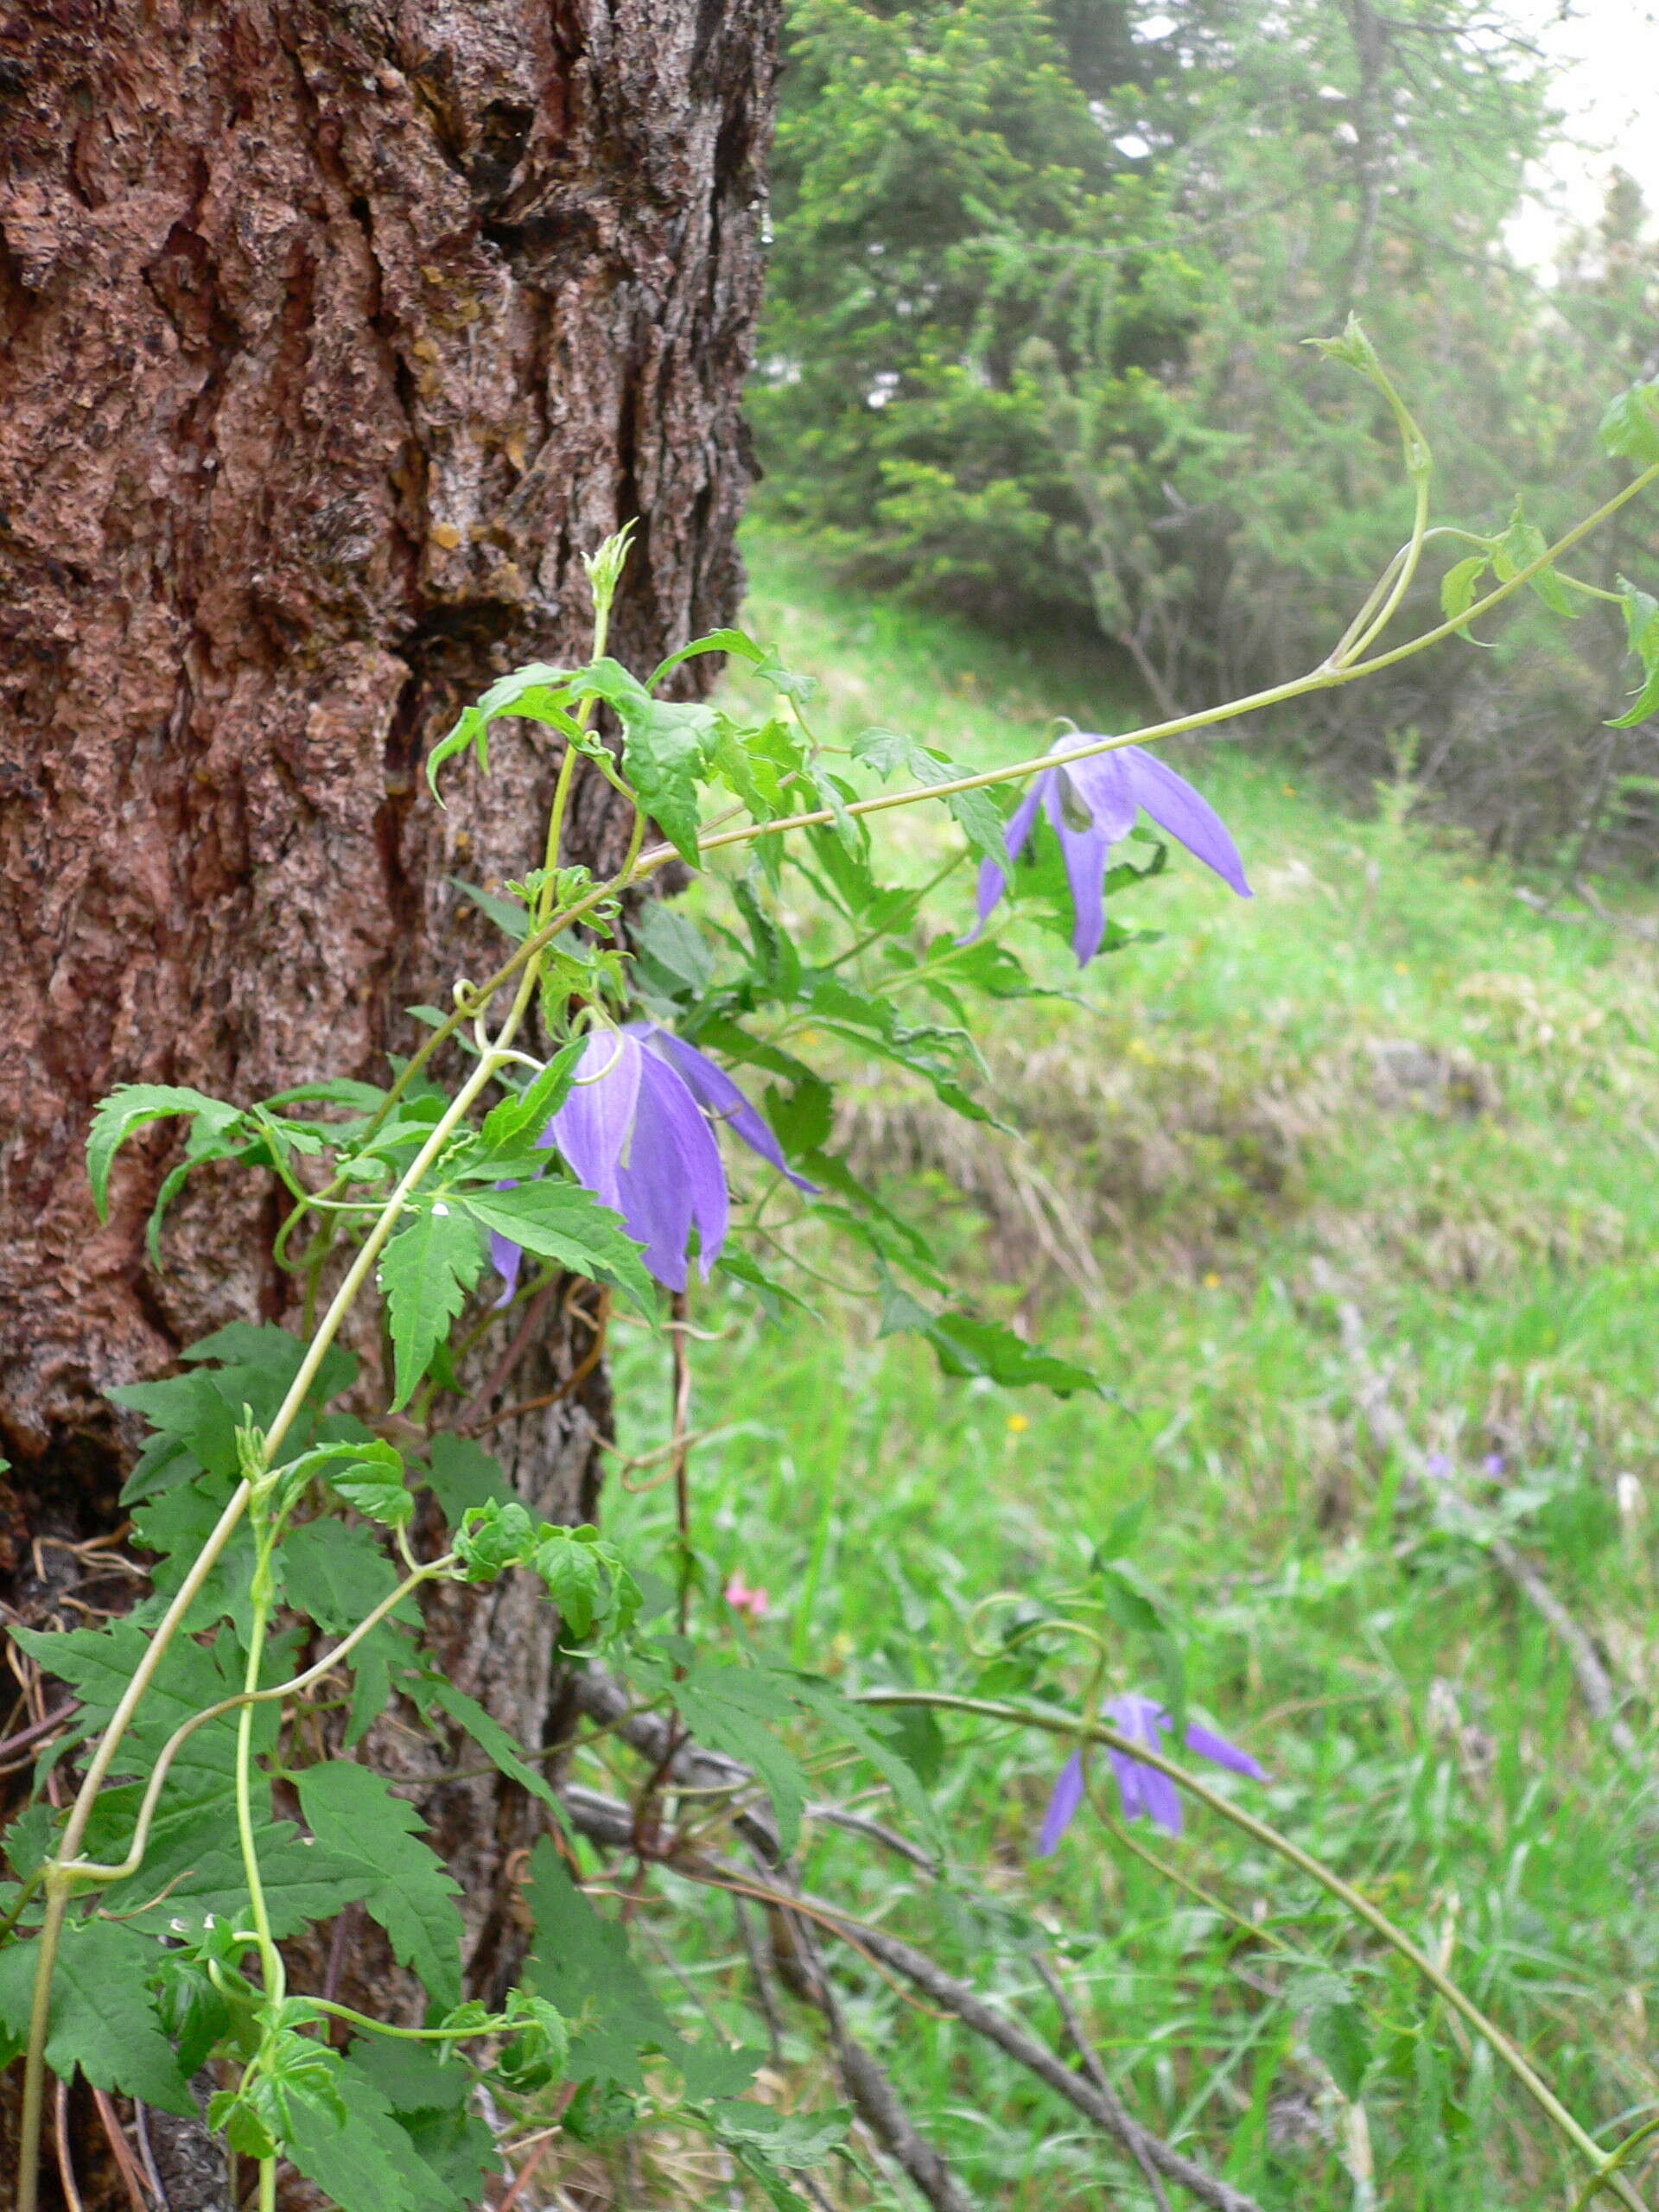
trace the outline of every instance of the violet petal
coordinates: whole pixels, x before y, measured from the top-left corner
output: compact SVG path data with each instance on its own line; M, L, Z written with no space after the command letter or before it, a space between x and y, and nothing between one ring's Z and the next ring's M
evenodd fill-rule
M578 1179L604 1204L626 1213L619 1197L619 1173L628 1150L640 1087L643 1054L638 1039L624 1033L605 1032L590 1035L569 1096L550 1122L543 1141L550 1137Z
M1258 1781L1266 1781L1264 1770L1251 1755L1198 1724L1190 1724L1185 1732L1185 1741L1187 1749L1225 1768Z
M1039 1834L1035 1856L1043 1857L1052 1856L1084 1802L1085 1786L1080 1756L1074 1753L1063 1766L1052 1789Z
M779 1170L798 1189L811 1195L820 1187L789 1168L775 1135L727 1071L694 1045L656 1023L629 1024L631 1029L640 1034L648 1050L669 1060L698 1103L756 1154Z
M1237 849L1221 818L1198 792L1153 752L1141 747L1125 747L1120 754L1140 804L1149 817L1220 877L1241 897L1252 897Z
M1010 862L1015 861L1028 842L1039 805L1052 779L1052 772L1043 772L1033 779L1007 824L1004 842ZM976 925L955 942L961 946L975 942L982 933L993 909L1007 891L1007 873L988 857L982 861L976 882Z
M644 1245L646 1268L670 1289L683 1290L686 1281L686 1248L692 1226L700 1232L699 1272L706 1281L726 1237L728 1200L716 1140L698 1104L674 1066L654 1054L643 1053L631 1153L619 1176L619 1205L630 1234Z

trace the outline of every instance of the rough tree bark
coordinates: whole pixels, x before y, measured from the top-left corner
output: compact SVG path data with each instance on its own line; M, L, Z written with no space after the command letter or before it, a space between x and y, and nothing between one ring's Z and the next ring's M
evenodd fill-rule
M460 702L515 662L582 652L591 611L577 556L632 514L641 520L613 633L622 657L645 661L733 615L740 582L733 536L747 474L737 404L754 320L777 0L28 0L0 31L0 1440L16 1465L0 1503L0 1559L10 1601L38 1617L67 1554L29 1543L107 1534L132 1436L100 1398L107 1386L162 1372L181 1344L232 1317L292 1319L290 1287L267 1260L275 1196L213 1173L180 1205L159 1272L143 1257L142 1224L169 1156L164 1133L122 1155L107 1228L92 1217L80 1154L93 1102L119 1080L184 1082L239 1101L326 1072L374 1073L418 1033L400 1012L492 957L446 877L510 877L531 864L552 762L537 731L498 747L487 783L459 776L445 816L418 789L422 754ZM524 1739L541 1740L549 1719L545 1628L512 1593L451 1612L445 1629L456 1677ZM505 1874L531 1827L511 1795L478 1783L428 1807L474 1901L474 1980L498 1983L512 1954ZM567 1403L492 1432L524 1497L555 1518L592 1504L600 1377ZM578 856L601 866L620 850L611 794L594 779L577 809ZM551 1308L542 1373L568 1373L587 1343Z

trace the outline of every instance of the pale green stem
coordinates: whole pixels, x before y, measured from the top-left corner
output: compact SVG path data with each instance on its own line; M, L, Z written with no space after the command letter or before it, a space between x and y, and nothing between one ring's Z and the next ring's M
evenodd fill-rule
M251 1622L242 1706L238 1722L235 1771L236 1814L241 1854L260 1958L263 1984L268 2006L280 2005L285 1993L285 1968L272 1934L257 1855L252 1808L252 1730L254 1707L271 1606L270 1554L275 1531L260 1528L259 1551L251 1587ZM258 2192L260 2212L275 2212L276 2160L274 2155L259 2160ZM255 1499L255 1516L262 1515L262 1499Z
M1659 479L1659 464L1654 464L1536 557L1461 613L1393 648L1338 669L1324 667L1233 702L1154 724L1059 754L1048 753L958 779L848 803L844 812L855 818L1028 778L1052 768L1058 758L1088 759L1130 745L1142 745L1226 722L1295 698L1352 683L1398 664L1461 632L1519 590ZM829 823L836 818L830 809L823 809L748 825L699 840L704 853ZM662 844L643 854L636 873L649 874L677 856L672 847Z
M1633 2152L1659 2132L1659 2115L1645 2123L1615 2147L1605 2171L1592 2177L1575 2200L1572 2212L1585 2212L1602 2189L1611 2186L1610 2177L1626 2164Z
M190 1716L169 1738L158 1756L135 1822L133 1841L125 1860L113 1865L76 1859L62 1862L61 1870L77 1887L105 1887L137 1872L147 1852L149 1834L168 1770L186 1742L202 1726L240 1707L285 1699L303 1691L333 1670L386 1618L418 1587L448 1573L455 1563L455 1554L450 1554L416 1571L386 1597L326 1655L296 1676L268 1688L229 1697Z
M970 1713L1075 1739L1084 1735L1161 1772L1210 1808L1324 1887L1407 1961L1488 2044L1527 2093L1631 2212L1647 2209L1595 2140L1542 2081L1517 2047L1413 1941L1356 1888L1283 1835L1148 1745L1103 1722L949 1693L883 1690L863 1693L855 1701L878 1707L918 1706Z

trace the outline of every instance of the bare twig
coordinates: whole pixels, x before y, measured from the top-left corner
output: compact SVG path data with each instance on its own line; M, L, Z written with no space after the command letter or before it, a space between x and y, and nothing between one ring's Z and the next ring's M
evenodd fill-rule
M794 1980L799 1993L824 2016L838 2072L848 2096L873 2137L905 2172L935 2212L974 2212L974 2207L943 2158L916 2128L883 2067L849 2032L812 1931L802 1916L789 1910L790 1899L784 1891L775 1891L781 1921L794 1948L798 1970Z
M786 1921L803 1970L796 1984L801 1993L818 2004L807 1967L823 1974L804 1916L867 1954L876 1964L911 1982L924 1996L1040 2078L1125 2148L1140 2164L1177 2183L1212 2212L1261 2212L1255 2200L1214 2176L1135 2121L1108 2082L1078 2077L1065 2061L912 1946L865 1922L842 1928L846 1916L823 1900L776 1885L776 1882L760 1882L724 1861L683 1851L667 1860L677 1874L724 1887L739 1882L772 1905ZM566 1787L562 1796L574 1826L602 1844L626 1845L632 1829L628 1808L587 1789ZM700 1761L715 1758L690 1743L679 1746L675 1758ZM777 1868L774 1841L772 1858L756 1851L769 1866ZM849 2075L849 2094L857 2098Z
M135 2101L134 2108L135 2126L142 2162L147 2183L156 2204L162 2212L171 2212L170 2200L157 2168L149 2130L147 2108L142 2101Z
M92 2094L107 2140L121 2175L133 2212L149 2212L143 2180L120 2120L106 2092L95 2088Z
M1033 1961L1035 1970L1053 1999L1066 2032L1077 2054L1082 2069L1096 2090L1110 2100L1116 2094L1059 1974L1047 1960L1037 1953ZM1140 2140L1132 2139L1128 2145L1147 2183L1159 2212L1171 2212L1168 2199L1155 2166Z

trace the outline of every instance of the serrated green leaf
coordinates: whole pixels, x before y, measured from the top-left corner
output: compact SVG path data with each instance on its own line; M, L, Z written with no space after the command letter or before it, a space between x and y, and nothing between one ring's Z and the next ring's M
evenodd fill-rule
M1341 2094L1351 2102L1360 2096L1371 2057L1370 2038L1365 2017L1360 2007L1344 1994L1316 2005L1310 2017L1307 2030L1308 2046L1326 2068Z
M714 652L734 654L754 665L763 663L766 657L763 650L742 631L724 627L693 641L661 661L647 680L646 690L654 691L669 673L691 658Z
M579 1185L544 1177L511 1190L467 1191L464 1201L467 1210L486 1230L499 1233L536 1256L619 1288L644 1314L655 1311L654 1291L640 1255L642 1248L627 1235L620 1217Z
M348 1633L393 1591L400 1577L369 1529L346 1525L336 1518L324 1517L291 1529L282 1546L278 1557L286 1603L306 1614L328 1634Z
M499 1770L554 1812L563 1827L566 1821L563 1808L543 1773L530 1764L519 1745L478 1701L459 1689L446 1680L428 1678L420 1687L420 1694L456 1722Z
M67 2082L79 2069L95 2088L130 2095L172 2113L194 2116L197 2107L156 2012L148 1985L161 1962L157 1942L123 1923L97 1918L65 1925L53 1978L51 2017L45 2062L54 2075ZM15 1942L0 1953L0 2022L8 2056L20 2054L27 2040L39 1939Z
M1619 587L1629 652L1641 660L1644 680L1630 709L1606 725L1613 728L1633 728L1659 711L1659 600L1620 577Z
M699 783L709 766L717 741L715 709L705 703L683 704L652 699L642 693L643 706L621 708L624 721L623 769L641 804L683 858L696 866L701 820Z
M1659 381L1638 385L1617 396L1606 408L1599 429L1604 449L1643 468L1659 463Z
M87 1141L87 1171L99 1219L107 1219L107 1190L113 1159L120 1147L137 1130L160 1118L184 1115L195 1116L199 1128L223 1135L242 1120L241 1109L188 1087L140 1084L118 1085L97 1107Z
M486 1162L533 1145L550 1119L563 1103L587 1046L585 1036L564 1046L523 1090L501 1099L490 1111L479 1130L479 1148Z
M473 1440L462 1438L448 1431L442 1431L432 1439L429 1448L427 1481L448 1524L459 1525L468 1509L491 1503L505 1506L514 1497L500 1462Z
M417 1974L435 2003L446 2006L460 2002L461 1921L454 1902L461 1889L439 1859L417 1836L423 1824L412 1807L391 1795L385 1779L351 1762L331 1761L301 1771L296 1779L302 1809L317 1840L339 1857L365 1866L376 1878L364 1906L385 1929L397 1957Z
M406 1404L464 1304L481 1270L485 1251L472 1219L458 1206L437 1201L393 1236L380 1258L378 1281L387 1302L388 1322L394 1349L396 1388L392 1411Z
M888 729L868 729L853 741L852 753L885 779L899 767L917 784L929 786L964 778L974 772L904 734ZM944 802L976 852L1002 868L1007 862L1003 822L988 788L950 794Z
M791 1691L766 1670L698 1662L666 1688L690 1730L699 1740L751 1767L771 1799L780 1847L785 1857L795 1850L807 1796L806 1777L800 1763L767 1724L794 1717Z
M448 874L444 881L465 897L513 943L521 943L528 932L530 922L529 910L520 901L499 897L459 877Z
M130 1927L160 1936L203 1927L209 1916L245 1927L250 1913L245 1872L238 1840L220 1805L194 1808L156 1822L143 1868L102 1895L99 1904ZM254 1831L263 1888L273 1931L278 1941L298 1936L308 1924L330 1918L347 1903L361 1900L373 1885L373 1873L360 1858L342 1860L325 1847L308 1840L291 1821L264 1821Z
M1002 1326L954 1312L938 1315L925 1331L944 1374L960 1376L984 1376L1003 1387L1039 1385L1063 1397L1084 1390L1105 1398L1112 1395L1087 1370L1030 1346Z
M613 1921L603 1920L579 1891L546 1837L532 1848L526 1895L536 1932L525 1973L526 1982L555 2005L574 2030L567 2064L569 2078L629 2089L643 2086L640 2055L650 2050L675 2056L680 2039L663 2007L629 1953L626 1931Z
M842 1740L855 1746L888 1783L896 1800L942 1853L944 1839L934 1802L901 1748L902 1729L887 1719L851 1702L831 1683L817 1676L797 1673L787 1678L790 1695Z
M1548 543L1541 529L1525 518L1518 502L1510 524L1493 550L1493 566L1500 582L1509 582L1524 568L1548 554ZM1582 611L1581 604L1551 569L1545 569L1529 579L1529 588L1556 613L1575 620Z
M1440 585L1440 603L1443 613L1447 620L1453 620L1465 613L1474 602L1479 581L1490 566L1490 556L1478 552L1459 561L1445 574Z

